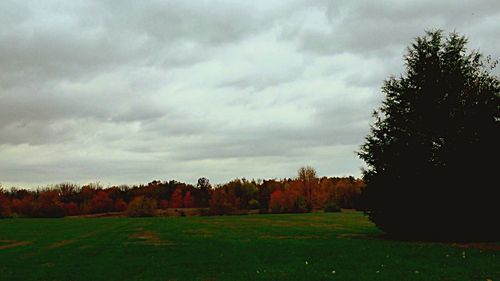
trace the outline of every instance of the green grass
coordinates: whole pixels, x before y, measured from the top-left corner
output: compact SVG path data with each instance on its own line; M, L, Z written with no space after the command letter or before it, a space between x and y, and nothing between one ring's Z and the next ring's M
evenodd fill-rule
M392 241L381 238L378 230L359 212L207 217L118 218L14 219L0 220L0 280L164 280L392 280L500 280L500 261L498 244L476 245L467 248L459 247L455 244Z

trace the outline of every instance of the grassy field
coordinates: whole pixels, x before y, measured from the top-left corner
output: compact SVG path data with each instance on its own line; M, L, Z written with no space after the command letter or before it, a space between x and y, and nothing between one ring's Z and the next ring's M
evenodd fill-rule
M359 212L280 215L261 215L216 217L118 218L14 219L0 220L0 280L175 280L411 280L500 280L500 257L499 244L455 244L393 241L384 239L376 228Z

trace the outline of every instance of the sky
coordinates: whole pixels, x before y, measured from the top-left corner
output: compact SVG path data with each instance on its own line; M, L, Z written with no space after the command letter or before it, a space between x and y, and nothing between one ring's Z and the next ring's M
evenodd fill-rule
M500 59L500 1L449 0L445 1L328 1L324 0L242 1L76 1L6 1L0 1L0 182L3 187L35 187L64 182L83 184L93 182L109 185L146 183L155 180L176 180L194 184L199 177L208 177L212 183L223 183L235 178L260 179L294 177L298 168L305 165L313 166L320 176L360 176L363 163L356 155L373 121L371 114L384 98L380 90L385 78L405 72L403 57L409 44L427 30L442 29L446 32L456 31L469 38L469 47Z

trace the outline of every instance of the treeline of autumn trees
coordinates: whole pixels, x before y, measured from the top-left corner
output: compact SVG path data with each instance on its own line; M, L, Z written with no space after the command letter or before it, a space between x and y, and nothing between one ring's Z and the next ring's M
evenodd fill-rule
M361 208L360 195L364 184L362 180L351 177L329 177L317 178L313 168L307 167L299 169L298 178L292 179L254 181L254 180L238 179L212 187L207 178L200 178L196 186L176 181L152 181L146 185L128 186L124 185L104 188L97 184L92 184L81 186L69 183L64 183L41 189L31 190L12 188L8 190L0 188L0 217L58 217L115 212L123 212L130 216L155 216L159 210L191 208L197 208L199 214L206 215L239 214L247 213L251 210L262 213L310 212L316 210L337 211L341 208Z

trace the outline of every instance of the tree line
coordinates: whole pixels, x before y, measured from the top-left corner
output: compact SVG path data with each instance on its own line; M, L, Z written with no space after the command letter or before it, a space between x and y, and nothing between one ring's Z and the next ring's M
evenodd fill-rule
M261 213L285 213L308 212L324 209L328 211L337 211L341 208L360 208L360 197L364 182L353 177L326 177L318 178L313 168L309 167L304 167L299 170L296 178L261 180L236 179L226 183L212 186L207 178L200 178L195 186L173 180L167 181L160 181L156 180L144 185L103 187L96 183L81 186L70 183L63 183L35 190L12 188L8 190L0 188L0 218L11 217L58 217L121 212L129 216L155 216L162 210L177 209L183 214L182 210L196 208L199 214L204 215L243 214L250 211Z

